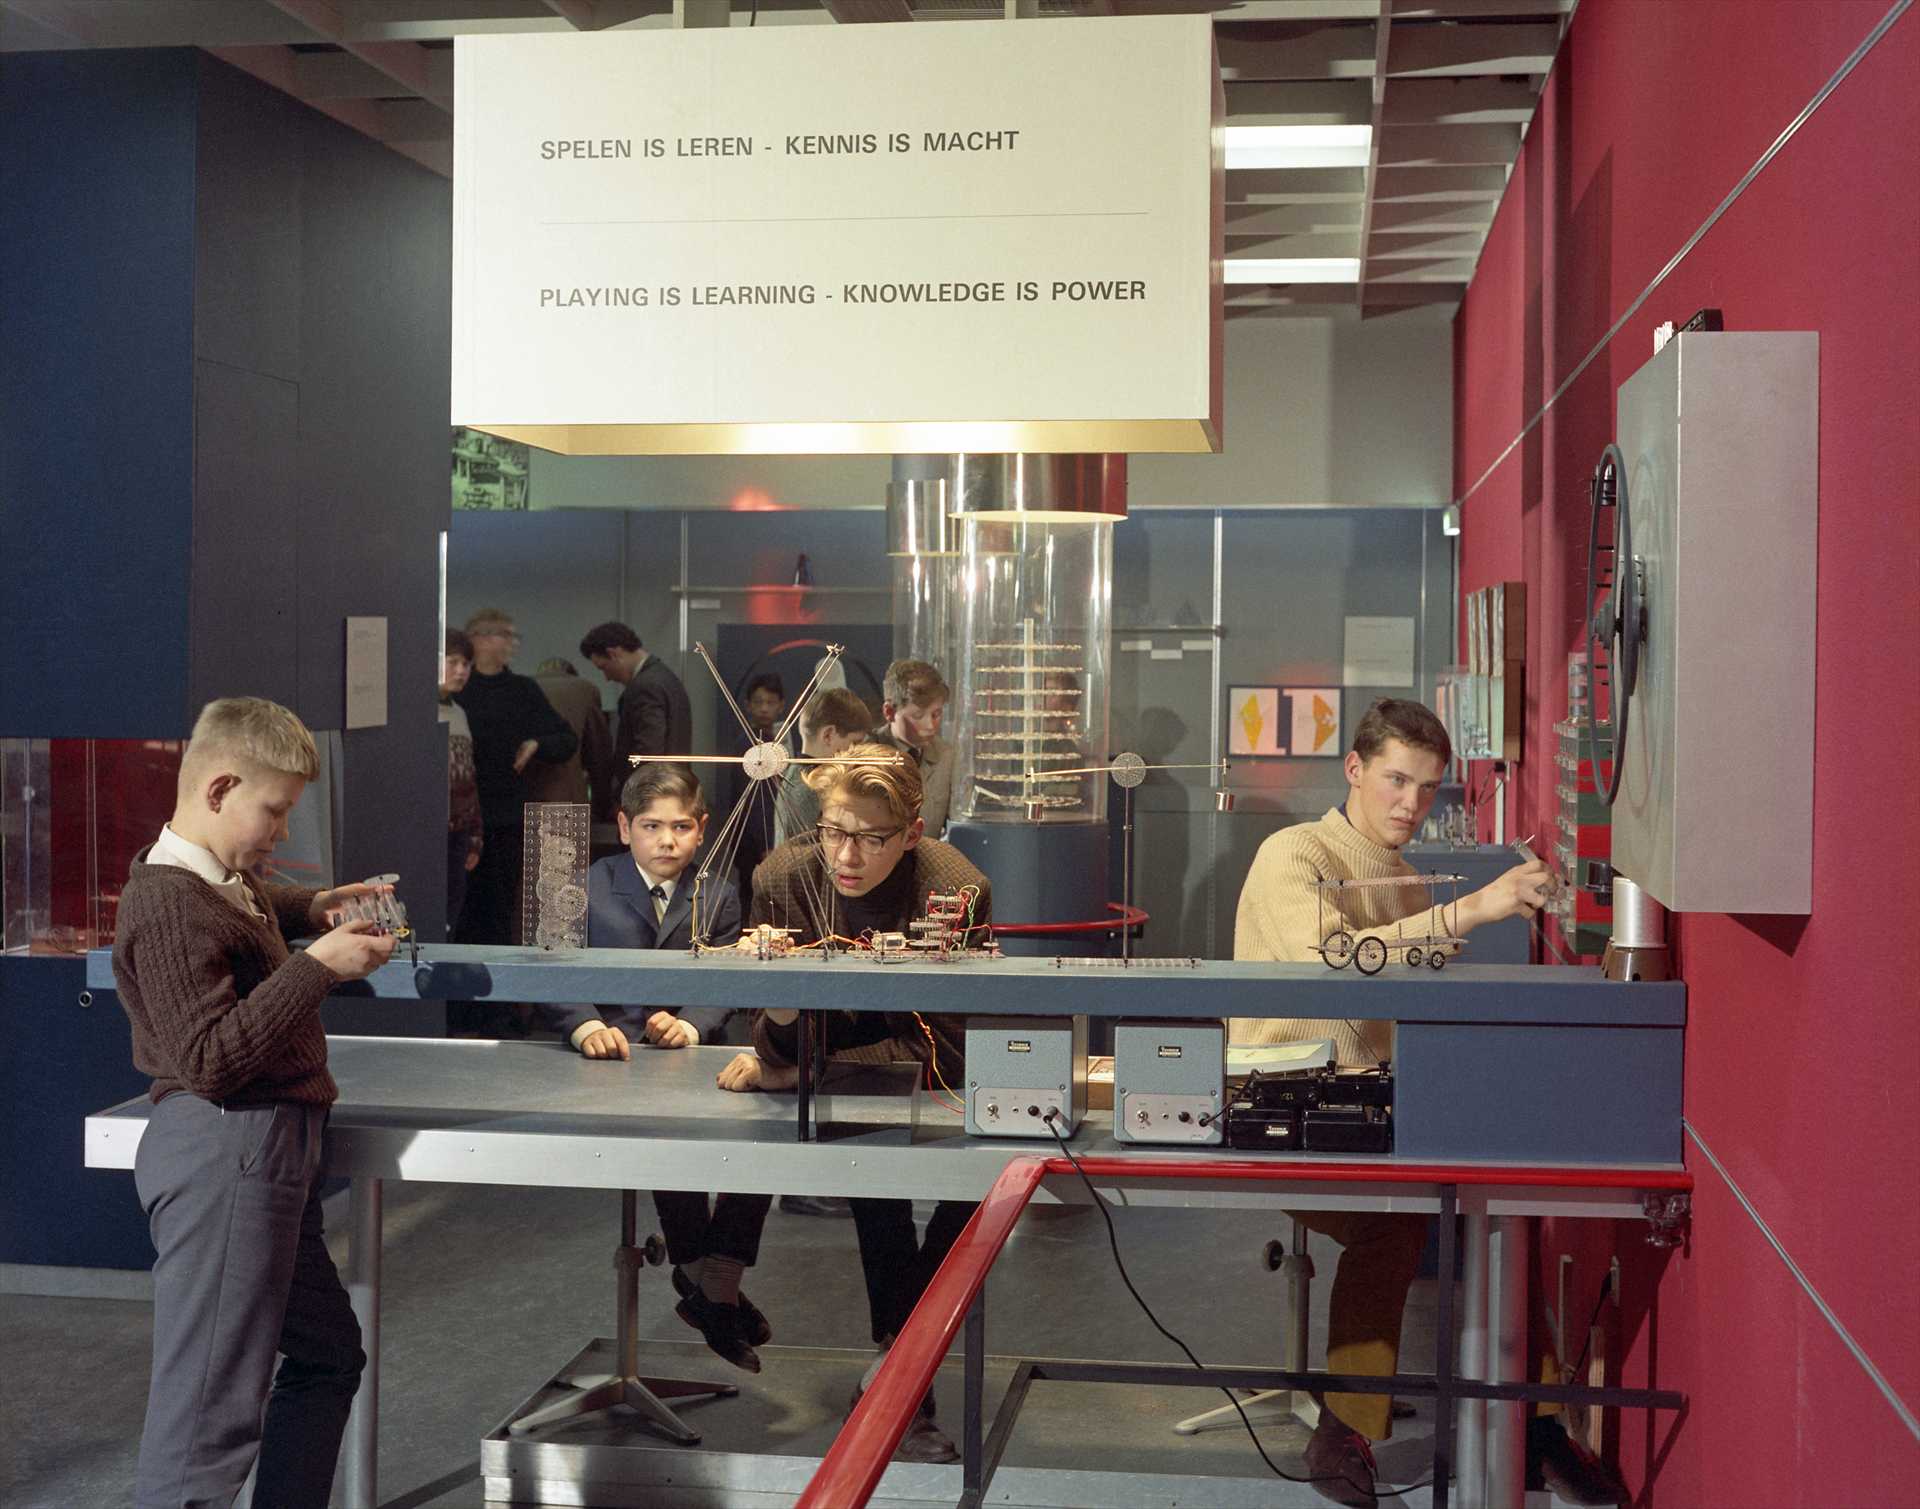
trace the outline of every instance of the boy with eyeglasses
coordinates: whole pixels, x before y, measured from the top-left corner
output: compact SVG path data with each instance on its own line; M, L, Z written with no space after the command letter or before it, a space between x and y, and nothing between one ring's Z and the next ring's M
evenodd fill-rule
M990 882L958 849L924 835L920 766L878 742L854 745L808 778L822 805L817 829L776 848L754 874L747 931L763 925L793 930L795 945L902 930L926 913L929 895L971 891L974 941L985 941L991 917ZM851 1203L866 1284L873 1340L884 1355L975 1208L974 1202L940 1201L922 1238L916 1231L910 1199L855 1197ZM906 1060L924 1063L933 1082L960 1083L964 1068L964 1025L960 1019L904 1012L822 1012L824 1052L873 1061ZM797 1083L798 1011L772 1007L754 1014L754 1054L737 1055L719 1074L722 1089L791 1090ZM900 1460L937 1463L959 1460L952 1440L936 1425L930 1392L895 1455ZM877 1357L853 1395L855 1403L880 1364Z

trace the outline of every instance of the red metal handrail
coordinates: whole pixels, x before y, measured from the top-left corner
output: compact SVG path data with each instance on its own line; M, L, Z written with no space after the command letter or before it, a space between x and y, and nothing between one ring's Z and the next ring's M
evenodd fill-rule
M894 1342L880 1368L798 1500L795 1509L859 1509L867 1503L972 1304L1025 1207L1045 1176L1073 1174L1075 1164L1065 1157L1028 1156L1011 1160L968 1222ZM1694 1181L1686 1170L1653 1170L1392 1164L1260 1163L1219 1159L1170 1162L1097 1155L1077 1160L1088 1176L1175 1180L1324 1183L1381 1183L1527 1187L1692 1190Z
M1115 902L1107 902L1108 911L1118 914L1112 918L1070 922L993 924L993 933L998 936L1033 937L1107 932L1144 925L1150 920L1149 914L1142 909Z

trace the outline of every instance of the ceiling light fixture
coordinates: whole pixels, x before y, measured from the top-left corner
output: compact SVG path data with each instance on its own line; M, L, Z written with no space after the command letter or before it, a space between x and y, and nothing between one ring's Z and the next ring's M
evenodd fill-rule
M1360 274L1359 258L1254 258L1226 259L1223 264L1223 280L1230 285L1257 284L1358 283Z
M1224 127L1225 167L1230 170L1366 167L1371 139L1371 126L1363 125L1230 126Z

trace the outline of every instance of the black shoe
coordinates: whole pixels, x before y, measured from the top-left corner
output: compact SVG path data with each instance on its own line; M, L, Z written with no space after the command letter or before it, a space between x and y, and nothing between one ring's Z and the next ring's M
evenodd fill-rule
M797 1195L781 1195L778 1201L779 1209L784 1213L804 1216L845 1218L851 1216L851 1205L849 1200L841 1197L832 1197Z
M1321 1497L1350 1509L1376 1509L1375 1468L1370 1442L1323 1406L1318 1423L1305 1449L1304 1460L1310 1485Z
M700 1331L708 1347L724 1360L755 1375L761 1371L761 1360L748 1338L747 1319L740 1305L723 1305L711 1300L696 1289L679 1300L675 1312L686 1324Z
M933 1393L929 1390L893 1453L892 1460L923 1464L946 1464L960 1461L960 1454L955 1443L936 1423ZM863 1395L865 1385L856 1385L849 1402L848 1411L849 1416Z
M744 1318L743 1326L747 1342L756 1347L768 1344L772 1339L773 1333L766 1317L742 1292L738 1296L737 1306ZM698 1285L677 1265L671 1269L671 1281L676 1294L683 1298L698 1291Z
M1627 1488L1609 1466L1566 1432L1560 1422L1551 1416L1537 1416L1528 1421L1528 1483L1536 1479L1562 1501L1579 1505L1614 1505L1627 1501Z

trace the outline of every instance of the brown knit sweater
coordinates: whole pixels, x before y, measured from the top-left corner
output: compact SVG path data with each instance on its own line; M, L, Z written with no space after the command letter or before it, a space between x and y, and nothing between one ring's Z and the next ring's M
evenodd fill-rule
M903 930L912 919L925 915L928 895L972 886L979 892L973 914L977 926L991 923L991 888L987 877L953 846L926 837L902 858L896 871L869 895L850 902L831 889L816 834L809 833L776 847L754 871L748 929L763 924L796 929L795 944L816 942L824 919L837 932L850 937L864 929ZM942 1014L927 1015L925 1033L910 1009L877 1013L837 1011L823 1012L824 1040L829 1056L859 1062L927 1061L931 1053L947 1083L958 1083L964 1069L965 1018ZM762 1010L754 1010L751 1035L759 1058L789 1066L797 1060L797 1024L773 1025Z
M144 849L133 865L118 908L113 967L119 997L131 1021L134 1064L153 1079L149 1094L154 1102L181 1090L224 1104L288 1101L326 1105L338 1097L318 1008L340 981L329 969L304 954L290 955L286 940L312 932L308 914L317 890L264 884L249 876L246 882L273 925L242 914L197 875L179 867L146 864Z

